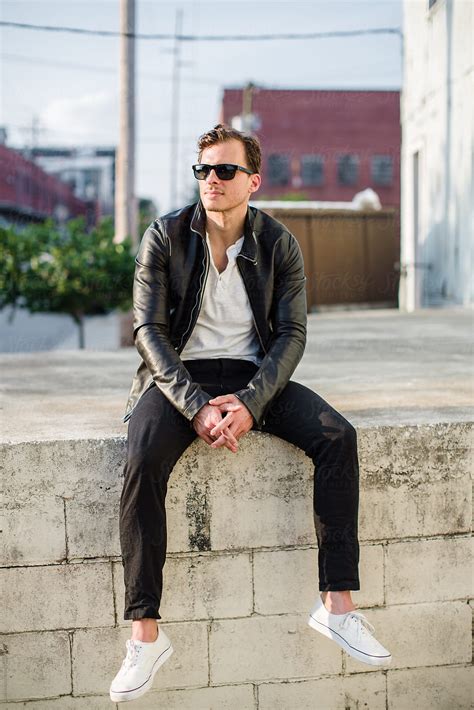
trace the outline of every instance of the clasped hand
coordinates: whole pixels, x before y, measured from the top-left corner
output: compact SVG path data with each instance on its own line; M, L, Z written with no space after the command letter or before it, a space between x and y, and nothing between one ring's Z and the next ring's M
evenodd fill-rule
M233 394L216 396L202 407L193 418L193 426L198 435L213 448L224 446L236 454L238 447L238 439L253 427L253 417L247 407Z

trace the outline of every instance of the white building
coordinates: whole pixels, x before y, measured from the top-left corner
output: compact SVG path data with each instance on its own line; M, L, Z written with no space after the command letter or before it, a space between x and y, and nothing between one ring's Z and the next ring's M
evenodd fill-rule
M82 200L96 200L99 207L99 213L97 217L114 214L115 174L115 148L107 147L80 147L76 148L62 147L37 147L28 151L30 157L48 173L71 185L75 195Z
M401 103L402 143L401 168L401 272L399 297L400 309L410 311L418 307L451 304L472 304L474 300L473 256L474 158L474 116L473 107L474 87L473 64L474 30L474 0L404 0L404 73Z

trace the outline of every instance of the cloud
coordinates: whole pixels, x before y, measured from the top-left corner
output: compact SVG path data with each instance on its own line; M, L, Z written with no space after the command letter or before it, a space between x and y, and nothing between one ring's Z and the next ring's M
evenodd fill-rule
M116 93L102 91L100 92L67 98L55 99L41 112L41 123L46 130L46 134L51 141L67 144L81 142L116 142L118 135L118 97Z

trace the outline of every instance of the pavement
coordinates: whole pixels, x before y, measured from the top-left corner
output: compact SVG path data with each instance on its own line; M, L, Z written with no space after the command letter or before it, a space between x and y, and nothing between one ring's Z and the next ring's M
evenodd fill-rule
M308 314L308 339L305 355L291 378L314 390L356 426L435 424L441 422L472 422L474 397L473 329L474 311L471 307L451 306L403 313L396 309L377 309L314 313ZM63 350L0 354L1 383L0 442L5 443L126 436L128 424L122 421L132 379L140 360L134 347L115 350Z

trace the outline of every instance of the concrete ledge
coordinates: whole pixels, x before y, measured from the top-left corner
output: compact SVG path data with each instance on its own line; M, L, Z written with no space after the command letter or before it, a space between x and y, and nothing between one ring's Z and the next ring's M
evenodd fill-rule
M161 613L176 652L156 678L154 690L136 706L146 708L163 701L167 707L271 708L279 697L286 708L309 708L315 690L335 708L340 697L364 697L369 707L400 707L392 698L419 698L418 707L462 707L471 653L470 562L472 427L472 423L357 428L361 479L360 536L362 589L352 595L359 609L367 609L379 637L394 653L391 670L379 672L344 655L335 644L315 633L306 625L307 614L318 592L317 547L312 518L313 463L301 450L269 434L249 432L236 456L224 449L213 451L196 438L172 472L167 499L169 539ZM26 442L0 445L6 491L6 542L0 574L4 609L2 635L6 701L27 701L32 708L101 708L110 705L107 688L122 659L132 623L123 619L123 576L118 535L118 510L126 452L125 437L105 439ZM425 693L404 687L399 673L423 674L430 680ZM447 679L441 697L450 699L448 705L436 704L436 684L441 676Z

